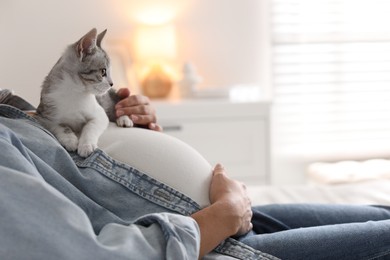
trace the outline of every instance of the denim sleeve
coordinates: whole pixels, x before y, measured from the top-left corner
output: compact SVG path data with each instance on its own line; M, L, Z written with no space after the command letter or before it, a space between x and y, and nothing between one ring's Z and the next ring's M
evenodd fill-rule
M135 224L127 226L116 224L107 224L98 235L94 234L92 227L85 213L61 194L37 178L29 176L21 172L0 166L0 213L0 255L6 259L159 259L163 256L168 259L197 259L199 248L199 233L197 225L191 218L165 213L150 215L143 217Z
M86 213L78 206L49 184L39 175L39 171L29 157L29 151L12 134L8 135L0 135L0 237L0 255L5 259L159 259L163 258L172 259L197 259L198 255L200 237L198 226L192 218L173 214L165 213L146 215L129 225L116 224L112 223L106 225L96 234Z

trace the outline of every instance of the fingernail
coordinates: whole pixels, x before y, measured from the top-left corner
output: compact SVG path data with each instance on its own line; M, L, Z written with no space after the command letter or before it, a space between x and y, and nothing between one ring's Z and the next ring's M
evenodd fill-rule
M117 116L121 116L124 115L124 111L120 110L117 110L116 112Z
M150 123L150 127L151 129L155 129L156 128L156 124L154 123Z

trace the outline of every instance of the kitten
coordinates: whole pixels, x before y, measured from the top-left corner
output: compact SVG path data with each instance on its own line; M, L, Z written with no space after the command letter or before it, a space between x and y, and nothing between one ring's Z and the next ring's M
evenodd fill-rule
M109 120L105 111L109 112L110 119L115 120L115 114L114 105L118 98L112 88L113 84L110 74L110 61L108 55L100 46L107 29L98 35L95 27L75 43L70 45L48 74L42 85L40 104L37 109L36 117L41 124L54 134L61 144L69 151L77 151L80 156L85 157L89 156L97 147L98 139L108 125ZM118 120L118 125L130 127L133 122L126 116ZM105 109L97 102L97 96L107 95L108 96L99 98L105 106Z

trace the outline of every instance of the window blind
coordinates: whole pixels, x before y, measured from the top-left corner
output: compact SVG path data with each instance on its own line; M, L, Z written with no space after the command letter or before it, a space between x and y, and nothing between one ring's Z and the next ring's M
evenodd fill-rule
M313 154L320 154L327 158L335 154L346 153L352 155L363 151L367 153L386 150L390 150L390 1L384 0L273 0L271 11L272 27L274 104L273 111L273 139L275 152L288 156L309 156Z

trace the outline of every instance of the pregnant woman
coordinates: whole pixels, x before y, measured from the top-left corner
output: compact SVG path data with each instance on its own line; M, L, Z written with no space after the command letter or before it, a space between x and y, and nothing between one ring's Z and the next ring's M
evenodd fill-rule
M384 259L390 257L390 209L384 206L288 205L270 205L251 207L244 185L229 178L222 165L210 166L206 159L185 143L161 133L161 128L156 122L155 114L146 97L129 95L128 89L121 89L119 93L124 99L117 104L117 115L128 114L136 124L154 130L109 128L99 141L100 149L87 158L82 158L75 153L68 153L50 133L24 112L18 109L18 102L8 105L10 98L2 98L0 90L0 104L0 115L0 255L5 259L193 259L201 258L210 259Z

